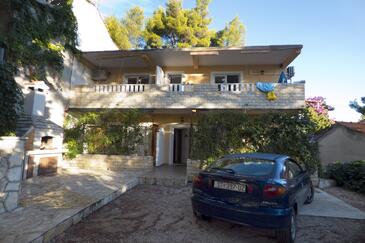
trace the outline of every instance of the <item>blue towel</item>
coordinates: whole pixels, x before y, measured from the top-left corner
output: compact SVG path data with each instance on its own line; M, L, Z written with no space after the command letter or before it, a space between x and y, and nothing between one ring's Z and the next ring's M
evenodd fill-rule
M256 85L257 89L261 91L262 92L266 93L274 90L274 84L272 83L265 83L260 82L256 83Z
M284 72L282 71L279 78L278 83L284 83L284 84L288 83L287 77L286 76Z

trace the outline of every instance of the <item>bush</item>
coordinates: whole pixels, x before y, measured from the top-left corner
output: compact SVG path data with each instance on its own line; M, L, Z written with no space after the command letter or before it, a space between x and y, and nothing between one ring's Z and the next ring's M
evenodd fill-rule
M315 130L308 114L304 109L304 111L294 112L264 114L255 116L248 116L244 113L235 111L224 111L200 113L193 131L193 159L197 159L205 161L209 163L215 159L226 154L233 153L258 152L276 153L289 155L305 165L310 172L314 172L318 168L317 151L316 144L311 143L310 140Z
M326 174L328 178L335 180L338 186L342 186L351 190L363 193L365 193L365 161L354 161L347 163L336 163L328 165L326 169Z
M142 136L143 130L139 123L140 114L136 110L131 110L123 112L108 110L101 112L93 112L68 114L65 120L64 141L69 151L66 153L66 157L73 158L78 154L82 153L84 145L87 149L87 152L91 154L114 154L127 155L135 153L138 145L142 142Z

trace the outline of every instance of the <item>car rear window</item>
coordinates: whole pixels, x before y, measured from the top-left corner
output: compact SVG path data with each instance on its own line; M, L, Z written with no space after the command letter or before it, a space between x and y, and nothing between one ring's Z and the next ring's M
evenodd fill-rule
M275 162L271 160L258 159L246 158L240 158L238 159L220 159L213 163L209 168L211 170L218 169L218 168L222 169L231 170L236 174L251 176L266 176L270 175L273 171L275 166Z

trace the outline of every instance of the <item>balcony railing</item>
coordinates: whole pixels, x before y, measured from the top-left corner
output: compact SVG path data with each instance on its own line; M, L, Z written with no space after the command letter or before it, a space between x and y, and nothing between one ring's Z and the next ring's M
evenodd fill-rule
M196 85L188 84L178 84L160 85L159 87L167 89L167 91L172 92L188 92L201 91L205 89L204 88L208 91L229 92L252 92L256 91L256 84L252 83L234 83L230 84L200 84ZM118 92L129 93L144 92L152 89L157 86L153 84L99 84L95 86L95 92L102 93Z
M305 83L281 84L276 83L274 90L278 100L272 101L267 100L266 95L258 90L255 83L236 83L234 84L169 84L165 85L147 84L99 84L92 86L84 86L74 87L72 91L72 96L70 100L70 108L127 108L150 109L300 109L304 107L305 91Z

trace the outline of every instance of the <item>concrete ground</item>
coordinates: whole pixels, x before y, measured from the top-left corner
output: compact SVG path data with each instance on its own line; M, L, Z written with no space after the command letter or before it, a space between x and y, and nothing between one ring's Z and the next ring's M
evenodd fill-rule
M316 189L315 199L312 203L308 205L304 205L298 214L309 216L333 217L335 218L356 219L360 219L365 220L365 212L350 205L336 197L335 197L320 189Z
M64 170L59 174L55 176L45 177L36 177L23 182L19 208L12 212L6 213L0 215L0 242L29 242L33 240L42 240L47 241L59 232L61 232L79 221L98 208L106 204L129 189L138 184L138 176L144 172L128 171L119 172L101 171L90 171L75 169Z
M133 189L91 215L56 238L54 242L253 242L257 243L264 242L276 242L273 231L236 225L218 220L206 221L198 220L193 215L190 200L191 189L187 187L174 188L161 186L139 185ZM360 220L326 217L298 215L298 230L297 242L365 242L365 220Z

